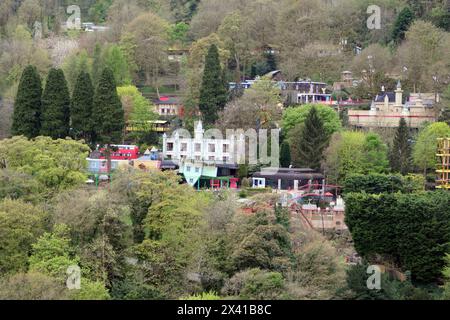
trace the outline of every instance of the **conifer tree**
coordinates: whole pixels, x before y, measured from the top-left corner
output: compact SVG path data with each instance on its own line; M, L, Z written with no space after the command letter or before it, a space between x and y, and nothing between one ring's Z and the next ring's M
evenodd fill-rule
M393 145L391 152L391 167L394 172L398 172L404 175L410 172L411 167L411 163L412 149L409 140L410 138L409 129L406 122L404 118L401 118L394 140Z
M94 88L90 76L87 72L82 71L79 75L76 82L73 94L71 106L71 125L73 136L76 138L81 138L88 142L92 142L92 114L94 94Z
M110 156L111 152L111 144L122 143L123 131L125 125L124 112L121 101L118 95L114 75L111 69L105 68L100 76L94 99L94 104L92 118L93 122L92 123L94 129L95 141L100 144L105 145L108 170L110 173L111 165L111 160Z
M409 7L405 7L399 14L397 17L396 21L395 21L391 36L393 41L397 44L401 42L401 41L405 39L405 34L415 17L413 12Z
M204 122L207 124L214 124L218 117L218 112L223 109L227 101L227 90L224 84L223 76L220 64L218 49L216 45L211 45L205 60L205 65L200 93L199 108L202 114Z
M92 74L92 81L95 88L98 84L99 79L102 71L102 63L103 65L102 58L102 49L99 43L98 42L95 46L93 55Z
M41 135L48 136L56 139L61 138L65 138L69 135L70 123L70 95L67 83L63 71L59 69L52 68L49 72L46 82L46 84L42 99Z
M123 130L125 125L124 116L124 112L121 101L118 95L113 73L110 68L105 68L101 74L94 98L94 105L92 118L94 130L96 134L96 142L104 144L109 144L120 143L122 140Z
M282 168L286 168L290 166L291 164L291 155L289 143L287 141L283 141L280 148L280 164Z
M318 113L315 107L312 107L305 121L302 131L298 146L299 158L299 163L303 166L316 170L320 170L323 152L327 145L329 138L325 131L323 121L318 115Z
M14 106L12 129L12 135L23 135L29 138L35 137L39 135L40 129L41 104L42 92L42 88L41 79L35 67L30 65L23 70L17 93Z

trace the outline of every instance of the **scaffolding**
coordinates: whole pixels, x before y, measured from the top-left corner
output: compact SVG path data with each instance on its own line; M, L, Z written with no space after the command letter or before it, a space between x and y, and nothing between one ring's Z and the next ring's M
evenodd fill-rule
M450 190L450 138L439 138L438 141L437 157L438 159L437 168L436 172L439 178L436 182L437 184L436 188L439 189Z

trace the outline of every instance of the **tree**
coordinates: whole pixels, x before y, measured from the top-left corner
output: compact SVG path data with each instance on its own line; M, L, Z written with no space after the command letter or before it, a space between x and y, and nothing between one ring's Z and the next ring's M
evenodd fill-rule
M289 296L286 293L285 280L282 274L277 272L271 272L266 270L262 270L257 268L247 270L237 273L226 283L221 293L234 297L238 297L245 300L268 300L285 299Z
M61 225L56 225L52 233L44 233L32 246L32 253L29 259L29 265L30 271L42 273L64 282L67 276L67 267L75 265L79 265L79 258L74 255L74 251L70 244L69 230L67 226Z
M299 143L298 147L299 155L299 161L301 165L315 170L319 170L323 156L323 152L327 146L329 138L325 131L323 121L318 115L317 109L312 107L305 121Z
M165 70L167 66L167 53L169 28L169 24L163 19L151 12L147 12L140 15L127 25L127 31L132 37L132 42L135 46L134 52L135 54L134 58L140 70L144 73L146 82L156 88L157 93L159 97L159 77Z
M0 230L3 230L0 234L0 246L3 250L0 250L0 275L22 271L26 271L28 267L28 256L31 252L32 245L37 239L45 231L47 214L39 208L29 204L25 203L21 200L15 200L5 199L0 202Z
M69 87L69 91L73 94L76 86L79 75L83 72L89 73L93 66L92 60L89 56L86 50L81 50L83 51L77 52L67 57L64 61L62 68L64 72Z
M101 43L96 43L93 54L92 69L92 78L94 87L97 87L101 74L104 68L104 63L102 57L102 48L100 44Z
M364 145L364 150L363 150L365 157L364 156L365 168L366 172L386 173L389 171L388 148L382 141L379 135L375 133L368 133L365 138Z
M205 65L200 92L199 108L206 124L213 125L218 118L218 112L224 108L227 100L227 91L224 85L222 77L222 70L220 64L218 49L216 45L211 45L211 46L205 59Z
M394 172L398 172L405 176L411 169L411 158L412 150L410 142L410 136L409 129L406 122L404 118L402 118L397 129L393 144L390 155L390 161L391 167Z
M437 139L440 138L450 137L450 127L445 123L441 122L437 122L427 126L421 130L418 136L417 141L413 148L413 160L414 164L418 166L426 176L428 169L435 168L436 163L437 143Z
M126 59L123 53L121 48L117 45L110 45L104 53L104 57L103 60L106 67L110 68L113 72L115 78L116 84L120 86L124 85L128 85L131 83L131 79L130 70Z
M241 129L246 130L251 128L256 130L263 129L273 129L277 127L277 123L281 118L282 112L280 95L280 89L270 80L263 78L253 84L251 88L245 90L243 96L228 103L223 111L219 113L219 118L217 122L218 126L223 130L232 129Z
M84 183L86 180L85 170L87 165L86 161L89 151L89 147L79 142L70 139L62 140L63 139L54 140L49 137L38 137L32 140L29 140L23 137L15 137L0 141L0 162L4 168L16 172L20 172L29 175L38 181L43 194L47 196L55 191L72 187Z
M381 138L377 135L373 133L366 134L362 132L352 131L336 132L332 137L329 145L325 153L324 169L329 180L333 183L343 183L349 175L354 174L385 173L388 171L388 167L387 146L381 142Z
M395 22L391 37L394 42L394 43L398 44L403 40L405 39L405 34L414 19L414 14L411 9L407 6L399 13Z
M111 168L110 149L110 144L119 143L122 141L124 126L125 128L124 111L119 97L117 91L113 73L109 68L105 68L103 71L98 84L94 98L93 121L95 139L97 143L104 144L106 145L106 153L108 165L108 171L109 173Z
M286 109L283 114L282 123L282 128L284 131L286 136L289 135L289 131L299 124L305 123L306 119L310 112L312 108L315 108L317 112L317 116L322 120L324 128L325 133L329 136L336 132L340 130L342 126L338 115L333 109L328 106L318 104L318 105L307 104L297 107L291 107Z
M29 138L35 137L39 135L40 129L41 103L42 89L41 80L36 68L30 65L24 69L19 85L14 107L12 130L12 135L23 135Z
M117 90L123 106L125 114L125 120L129 122L129 120L143 123L147 121L155 120L159 117L154 111L154 107L150 104L149 100L144 97L137 87L129 85L131 86L126 86L118 87Z
M291 156L289 143L287 141L283 141L282 145L281 143L280 154L280 163L281 167L286 168L290 166L291 164Z
M87 72L81 72L78 77L73 94L71 105L71 121L72 135L76 138L83 138L87 142L92 142L92 132L94 128L92 125L94 89L90 76Z
M68 299L68 291L62 282L50 276L35 272L30 272L28 273L17 273L8 277L2 278L0 280L0 299L5 300L64 300Z
M59 69L51 69L47 78L46 85L42 98L42 107L41 126L40 135L49 136L55 139L69 137L70 125L70 95L63 71Z
M387 263L398 266L401 271L410 271L413 280L425 283L435 280L441 276L444 265L444 257L448 250L448 235L450 231L449 212L446 208L450 205L450 194L442 191L427 192L406 194L399 193L383 194L352 193L345 195L346 209L345 222L351 233L357 252L370 262L381 259Z

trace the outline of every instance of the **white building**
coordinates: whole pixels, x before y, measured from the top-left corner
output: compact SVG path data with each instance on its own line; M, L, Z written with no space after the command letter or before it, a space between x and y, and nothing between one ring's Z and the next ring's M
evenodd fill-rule
M237 155L245 155L245 138L242 133L237 140L233 134L229 139L223 138L207 137L203 128L201 120L196 124L193 138L188 134L184 138L177 130L170 139L165 133L163 136L163 154L166 159L183 162L183 161L188 160L195 162L201 162L210 164L219 163L238 163L239 160Z

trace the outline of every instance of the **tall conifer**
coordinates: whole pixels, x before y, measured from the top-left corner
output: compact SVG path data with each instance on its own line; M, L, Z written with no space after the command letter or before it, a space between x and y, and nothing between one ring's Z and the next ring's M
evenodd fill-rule
M392 149L391 150L391 167L394 172L398 172L404 175L411 171L411 159L412 149L409 141L410 137L409 129L406 122L404 118L401 118L394 140Z
M13 121L11 130L13 135L23 135L29 138L35 137L39 135L40 131L41 102L42 94L42 86L41 79L35 67L30 65L23 70L17 93L14 106Z
M71 125L73 136L76 138L81 138L88 142L92 142L92 114L94 94L94 88L90 76L87 72L82 71L79 75L76 82L73 94L71 106Z
M224 83L222 70L220 64L219 53L216 45L211 45L205 60L205 65L200 93L199 108L206 124L214 124L218 117L218 112L223 109L227 101L227 89Z
M48 75L44 92L42 98L41 135L49 136L55 139L61 138L65 138L69 135L70 125L70 95L67 83L63 71L59 69L54 69L52 68Z
M312 107L305 121L300 138L298 149L299 155L299 161L301 165L316 170L320 170L324 149L326 148L329 138L325 131L322 119L318 115L318 113L315 107Z

